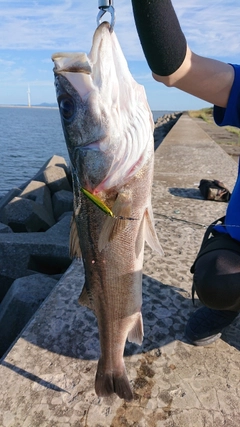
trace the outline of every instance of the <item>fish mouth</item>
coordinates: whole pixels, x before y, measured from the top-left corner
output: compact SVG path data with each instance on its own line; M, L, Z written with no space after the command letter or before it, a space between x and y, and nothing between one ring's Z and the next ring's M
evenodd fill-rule
M55 67L54 66L53 71L55 75L59 75L63 74L67 72L74 73L78 73L89 74L87 75L91 74L91 71L87 71L86 69L82 68L75 67L75 65L74 65L67 66L69 67L59 69Z
M58 52L52 55L52 61L54 62L54 66L53 70L55 75L60 75L67 72L74 73L78 73L91 74L92 70L87 56L86 53L64 53Z

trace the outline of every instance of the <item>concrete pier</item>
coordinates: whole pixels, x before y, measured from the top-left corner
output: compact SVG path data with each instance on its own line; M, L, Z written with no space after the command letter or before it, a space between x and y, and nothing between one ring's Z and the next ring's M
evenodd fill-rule
M96 321L91 311L78 305L77 300L84 282L82 263L75 261L34 316L12 347L0 362L0 427L104 427L108 426L165 427L239 427L240 411L240 344L239 339L240 317L223 333L222 338L210 346L198 348L187 343L184 337L184 330L187 319L200 303L197 299L195 308L192 304L191 297L192 276L189 270L198 251L206 227L213 221L224 214L227 204L203 200L198 189L199 181L203 178L221 180L232 190L237 174L237 164L187 114L183 114L156 151L154 183L152 196L157 232L166 256L160 257L146 246L143 285L143 316L145 335L142 347L127 343L126 347L125 364L134 392L134 400L128 403L115 396L108 399L99 399L94 393L94 380L99 352L98 334Z

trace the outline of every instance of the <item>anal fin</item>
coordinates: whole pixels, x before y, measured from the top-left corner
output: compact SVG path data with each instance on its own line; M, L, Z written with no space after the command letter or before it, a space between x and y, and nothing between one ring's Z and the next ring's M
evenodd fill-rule
M137 344L140 345L142 344L143 336L144 336L143 325L142 315L140 311L132 329L129 332L127 337L129 342L132 342Z

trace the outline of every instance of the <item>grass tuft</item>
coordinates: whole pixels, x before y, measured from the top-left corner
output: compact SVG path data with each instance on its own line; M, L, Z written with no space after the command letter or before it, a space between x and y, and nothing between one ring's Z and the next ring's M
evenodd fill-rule
M214 123L213 116L213 107L208 107L210 108L205 108L198 110L189 110L188 113L191 118L200 118L204 120L205 122L210 123ZM240 129L236 127L232 126L223 126L223 128L227 130L229 132L238 136L240 142Z
M198 110L192 110L188 111L189 116L193 118L200 118L204 120L205 122L212 123L213 121L213 107L208 107L210 108L205 108Z

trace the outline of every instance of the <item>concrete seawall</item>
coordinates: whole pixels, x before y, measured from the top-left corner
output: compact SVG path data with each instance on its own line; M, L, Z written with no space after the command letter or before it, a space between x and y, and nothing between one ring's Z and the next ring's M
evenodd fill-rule
M202 178L222 180L232 190L237 174L237 165L189 116L184 113L156 151L155 160L155 171L152 198L157 231L165 253L164 257L160 257L146 246L143 285L143 317L145 332L144 344L140 347L127 343L125 356L126 368L134 390L134 401L127 403L115 396L108 399L97 399L94 390L94 380L99 352L99 346L96 320L90 311L78 305L77 300L84 282L82 263L74 262L37 312L7 354L2 358L0 366L0 427L102 427L108 426L165 427L239 427L240 354L239 333L240 319L236 320L223 334L222 339L208 347L196 348L185 342L184 330L187 319L194 310L191 299L191 275L189 271L199 247L205 230L209 223L225 213L227 204L203 200L197 187Z

